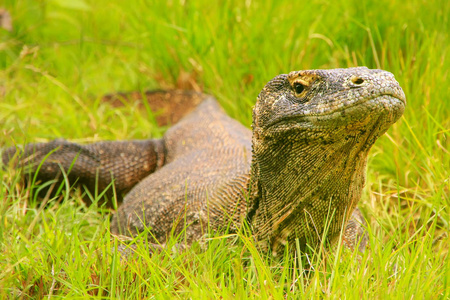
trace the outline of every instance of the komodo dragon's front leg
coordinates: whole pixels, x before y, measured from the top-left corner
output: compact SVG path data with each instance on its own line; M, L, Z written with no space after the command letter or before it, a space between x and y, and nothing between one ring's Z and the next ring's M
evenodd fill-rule
M107 189L107 205L112 206L113 187L108 188L113 181L118 201L121 202L123 196L139 181L162 166L164 162L164 148L162 140L153 139L147 140L101 142L85 145L80 145L63 140L57 140L47 143L28 144L22 148L11 147L4 150L2 154L2 162L6 165L11 164L17 168L24 168L25 172L34 175L37 181L44 182L55 180L58 185L65 179L61 172L66 173L70 184L76 183L87 188L92 195L96 195ZM39 192L42 197L49 191L54 193L58 189L50 187ZM29 181L31 177L27 179L25 175L25 180ZM90 199L86 197L86 202Z

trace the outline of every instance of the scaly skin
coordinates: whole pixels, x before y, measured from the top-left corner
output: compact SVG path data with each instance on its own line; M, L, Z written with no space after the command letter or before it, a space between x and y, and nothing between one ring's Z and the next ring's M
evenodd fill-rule
M374 142L402 115L406 102L404 93L391 73L379 70L370 70L364 67L347 69L300 71L278 76L268 83L259 95L253 114L253 155L251 175L252 184L249 213L255 234L263 249L271 248L275 255L287 242L293 243L295 238L299 239L301 245L306 245L307 240L314 245L322 236L328 220L327 237L332 240L337 236L343 225L350 217L360 199L365 177L367 155ZM355 221L347 223L346 240L351 246L355 241ZM356 212L354 219L360 218Z
M18 166L40 162L51 149L58 149L43 163L39 176L43 181L56 177L61 166L66 172L75 159L68 179L84 184L90 192L97 185L103 189L114 179L118 195L125 194L123 203L113 218L111 226L112 233L131 235L148 229L160 243L164 243L172 230L176 235L186 228L185 235L188 243L199 239L208 228L219 230L226 227L230 231L235 231L246 218L251 224L255 238L263 251L271 251L275 255L284 249L285 245L298 239L302 248L309 244L314 248L323 236L333 241L344 227L344 242L352 248L363 235L362 218L356 207L364 184L367 155L374 142L402 115L406 102L403 92L391 73L359 67L346 69L299 71L277 76L262 89L253 112L253 132L224 114L214 99L203 95L205 99L195 110L170 129L161 140L98 143L84 146L58 141L46 144L27 145L20 159L10 161L16 152L15 148L6 149L2 156L3 163ZM176 93L168 92L166 98L176 97ZM37 167L31 167L31 172L35 172ZM366 245L363 240L360 250Z

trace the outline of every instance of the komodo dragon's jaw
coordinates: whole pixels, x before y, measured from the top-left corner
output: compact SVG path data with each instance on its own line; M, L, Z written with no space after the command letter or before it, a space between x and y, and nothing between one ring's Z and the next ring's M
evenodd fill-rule
M291 245L298 238L301 245L316 244L324 234L332 238L336 236L355 208L360 198L365 179L366 159L372 145L403 113L406 104L405 95L392 74L381 70L371 70L364 67L345 69L297 71L275 77L262 90L253 111L253 130L252 145L253 149L249 209L248 215L256 237L263 250L272 249L274 256L288 241Z

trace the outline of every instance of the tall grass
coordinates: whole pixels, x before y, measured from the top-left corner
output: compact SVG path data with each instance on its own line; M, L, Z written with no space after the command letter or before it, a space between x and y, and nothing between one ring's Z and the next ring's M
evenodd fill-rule
M448 253L450 223L450 89L449 30L450 2L445 0L427 1L359 1L353 0L331 1L214 1L196 0L166 1L6 0L3 5L10 11L14 22L12 32L0 30L0 148L28 142L40 142L62 137L81 143L103 140L161 137L166 128L158 128L151 113L139 109L132 104L117 109L100 101L99 96L111 92L180 87L200 89L215 96L229 114L247 126L251 125L251 108L263 84L278 74L301 69L347 67L359 65L384 69L393 72L406 93L408 104L404 117L377 142L370 154L367 182L361 205L369 224L370 248L363 255L336 248L313 257L287 258L278 262L260 255L246 233L230 237L219 235L209 241L209 248L198 245L184 252L169 246L151 256L140 238L136 242L136 255L130 260L121 260L114 248L123 245L109 236L109 213L97 205L86 207L76 195L65 195L65 201L50 199L45 209L34 201L29 190L20 186L18 175L12 170L0 170L0 298L84 297L103 298L282 298L450 298L450 263Z

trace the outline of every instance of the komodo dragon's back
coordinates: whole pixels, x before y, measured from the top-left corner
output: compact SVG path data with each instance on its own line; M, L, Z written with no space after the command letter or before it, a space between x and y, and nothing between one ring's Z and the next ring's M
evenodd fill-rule
M271 250L275 256L287 244L298 240L302 249L307 244L314 246L325 236L330 240L335 239L344 227L344 242L352 248L363 234L361 223L365 223L356 207L364 184L368 152L374 143L402 114L406 104L405 95L390 72L359 67L346 69L296 71L274 77L262 90L253 111L252 131L227 116L212 97L191 92L192 101L201 103L166 133L163 139L105 142L80 145L61 140L38 144L7 148L2 153L2 163L14 166L28 166L42 182L62 177L60 173L70 171L67 177L70 183L82 184L90 193L108 188L113 181L118 200L126 195L111 223L112 232L130 236L147 229L160 242L164 243L172 231L176 234L184 231L188 243L200 238L208 228L234 230L246 219L250 222L255 239L263 251ZM190 98L181 92L150 93L168 101L177 94L181 104ZM166 120L178 120L178 114ZM110 199L114 193L105 193Z
M186 230L188 240L197 238L205 231L209 224L216 228L222 225L226 227L231 217L235 222L230 226L240 223L240 218L244 217L246 204L245 196L249 179L251 159L251 131L235 120L227 116L213 98L209 96L193 112L167 131L163 139L165 151L164 167L157 170L137 184L125 198L124 202L113 221L111 226L112 232L126 234L135 233L149 226L159 242L164 242L167 234L173 228L174 222L179 222L180 231L186 223L191 225Z

